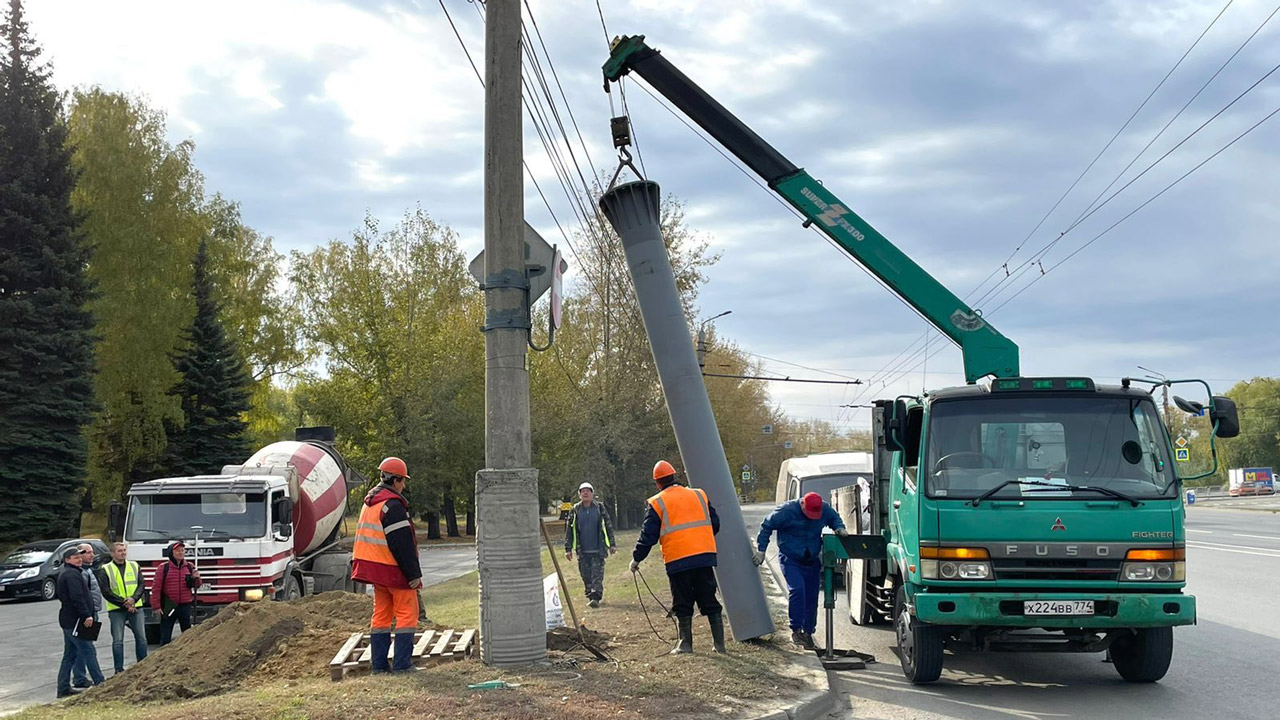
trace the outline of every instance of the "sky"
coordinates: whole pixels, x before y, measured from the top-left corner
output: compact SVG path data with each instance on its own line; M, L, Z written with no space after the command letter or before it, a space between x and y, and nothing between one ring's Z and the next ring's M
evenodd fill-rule
M1265 122L1158 198L1157 193L1280 107L1280 71L1269 76L1218 116L1212 117L1280 63L1280 17L1267 23L1190 105L1186 104L1276 8L1258 0L944 2L940 0L817 3L797 0L602 0L528 0L523 19L536 27L567 102L555 91L582 171L611 173L616 166L608 125L622 98L600 87L607 35L638 34L776 148L813 176L1020 346L1023 375L1086 375L1108 382L1149 369L1175 378L1206 377L1220 393L1238 380L1275 374L1280 345L1274 313L1280 302L1280 117ZM466 0L98 2L83 0L27 0L28 20L61 89L89 86L141 94L167 115L171 141L193 140L207 187L241 203L244 219L288 253L350 236L367 213L390 223L417 205L458 232L468 257L482 248L483 90L448 19L478 64L484 47L479 6ZM840 251L810 229L645 91L641 79L626 80L626 99L643 173L685 204L689 223L721 254L698 301L701 318L732 310L714 326L776 376L865 382L860 386L770 383L773 400L793 418L829 420L846 429L866 429L870 400L963 383L960 352ZM548 201L526 180L526 218L551 242L564 243L575 216L533 125L525 118L525 156ZM1076 225L1077 217L1124 186L1124 190Z

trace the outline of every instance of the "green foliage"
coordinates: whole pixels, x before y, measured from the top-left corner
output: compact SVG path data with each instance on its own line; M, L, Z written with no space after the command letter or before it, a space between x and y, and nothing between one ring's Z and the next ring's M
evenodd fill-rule
M1227 394L1237 405L1240 418L1241 431L1239 437L1220 441L1220 457L1226 468L1271 467L1280 470L1280 378L1259 377L1236 384Z
M74 534L78 531L80 495L84 482L87 452L83 432L93 413L91 316L86 309L92 286L83 270L91 257L80 233L80 219L73 211L70 199L75 178L65 140L68 131L61 117L60 100L50 81L48 67L38 63L39 52L24 21L21 0L11 0L5 23L0 29L5 51L0 60L0 348L0 488L6 506L23 509L20 516L0 515L0 543Z
M216 473L225 465L242 463L250 454L243 415L248 412L251 381L235 345L222 327L209 273L208 242L201 241L195 257L193 290L196 312L193 322L183 335L184 347L172 360L181 379L170 392L180 400L183 422L169 426L165 474L175 476Z
M349 243L335 241L307 253L294 253L292 276L296 304L307 320L301 335L324 362L325 375L307 378L298 385L295 399L310 423L334 425L340 446L351 464L371 478L380 459L392 454L405 460L413 477L408 490L416 512L437 511L450 499L471 497L475 473L483 463L483 341L478 329L482 323L483 301L467 271L453 231L439 225L420 209L406 215L396 227L384 233L370 217Z
M205 201L203 177L194 166L194 144L187 140L172 146L166 139L164 117L138 98L94 88L75 93L70 114L70 138L79 179L71 200L86 217L85 234L96 251L89 272L101 291L92 306L97 319L97 362L100 370L95 389L101 409L90 432L91 480L98 503L121 496L129 484L158 476L173 465L165 456L170 430L184 424L182 406L170 391L180 380L169 358L184 347L182 334L195 316L191 260L202 240L208 243L208 269L212 300L220 306L219 321L236 341L238 357L254 378L247 422L258 429L281 425L285 420L273 411L272 378L286 377L307 362L297 343L298 312L285 301L278 287L283 258L273 250L270 240L242 224L238 206L217 194Z

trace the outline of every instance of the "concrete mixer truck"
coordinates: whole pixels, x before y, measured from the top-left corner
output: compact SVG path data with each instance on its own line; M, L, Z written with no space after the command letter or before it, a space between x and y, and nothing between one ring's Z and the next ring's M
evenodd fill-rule
M347 464L333 445L333 428L298 428L294 441L276 442L260 449L242 465L225 466L218 475L156 479L131 486L122 526L112 529L130 545L129 558L138 561L148 588L157 567L166 560L164 549L179 538L187 547L187 558L197 564L202 582L196 593L195 622L210 616L226 605L238 601L287 600L329 590L354 589L350 576L351 546L340 537L348 489L364 482ZM160 617L148 611L146 622L148 640L157 641Z

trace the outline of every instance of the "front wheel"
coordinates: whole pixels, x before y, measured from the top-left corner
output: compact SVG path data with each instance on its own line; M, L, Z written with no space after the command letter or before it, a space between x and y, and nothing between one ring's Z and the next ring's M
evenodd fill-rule
M1173 651L1173 627L1168 627L1136 629L1132 634L1122 635L1111 644L1110 651L1114 667L1124 680L1136 683L1149 683L1158 681L1166 674L1171 663Z
M302 596L301 588L296 576L291 574L286 576L281 592L276 597L284 602L300 599Z
M53 577L44 579L41 585L41 596L43 600L48 601L55 599L56 595L56 581Z
M940 628L921 623L911 617L906 607L905 590L899 585L895 600L895 627L902 669L907 679L913 684L924 684L936 681L940 676L943 664L944 634Z

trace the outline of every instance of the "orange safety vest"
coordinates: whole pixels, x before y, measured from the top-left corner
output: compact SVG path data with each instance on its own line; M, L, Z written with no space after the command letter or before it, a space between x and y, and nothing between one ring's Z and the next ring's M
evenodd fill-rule
M386 501L364 506L357 524L353 552L353 559L371 562L398 568L398 565L388 546L382 522L381 514Z
M672 485L647 500L661 520L660 542L664 563L670 563L690 556L716 552L716 545L706 495L701 489Z

